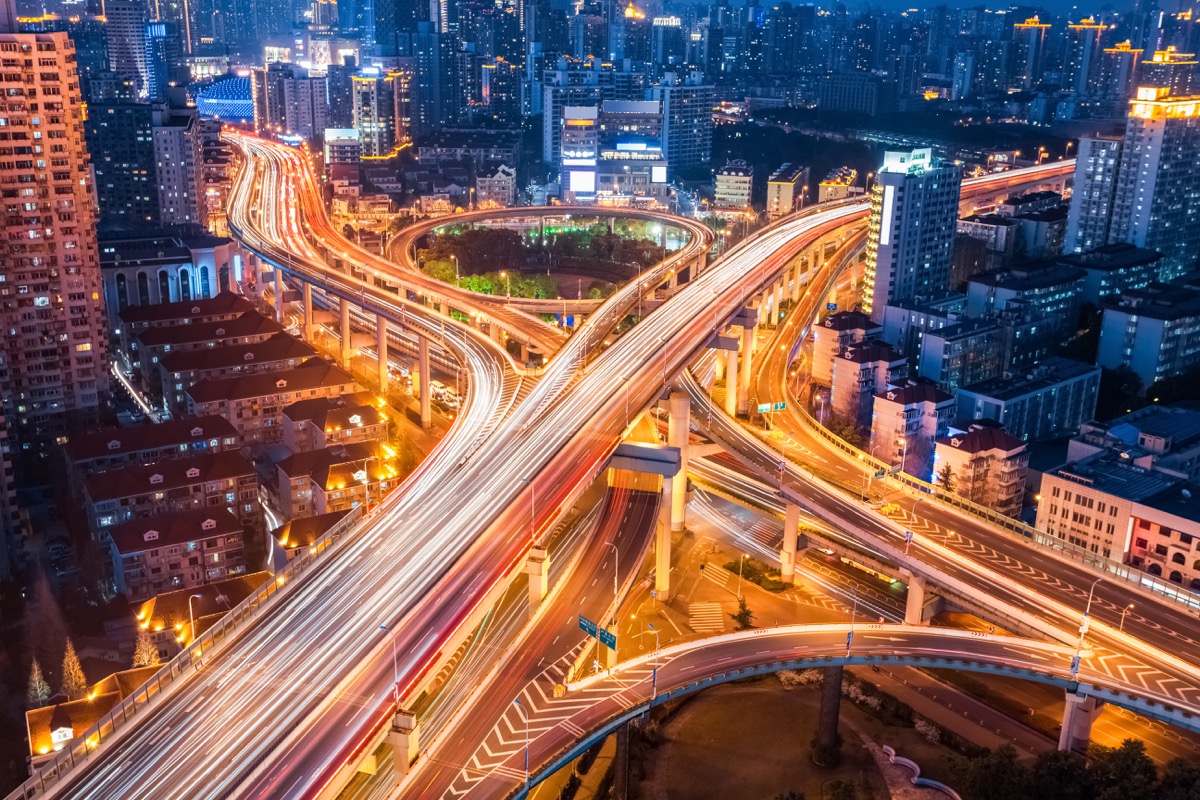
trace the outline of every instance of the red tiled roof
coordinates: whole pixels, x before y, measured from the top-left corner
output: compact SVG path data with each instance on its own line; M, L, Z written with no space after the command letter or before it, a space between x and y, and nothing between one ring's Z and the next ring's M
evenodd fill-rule
M940 404L954 399L952 395L938 388L934 382L923 380L910 381L904 386L891 389L876 394L877 397L906 406L922 403Z
M152 491L165 491L174 488L254 474L254 468L238 451L227 451L216 453L203 453L189 458L158 461L148 465L131 466L90 475L86 479L86 488L89 497L95 502L145 494Z
M272 536L289 548L306 546L316 541L326 534L329 530L351 512L350 508L319 515L291 520L280 527L272 531Z
M160 358L160 366L169 373L223 369L252 364L310 358L317 355L317 350L307 343L284 332L280 332L261 342L246 344L225 345L220 347L171 352Z
M361 400L356 395L345 395L335 398L313 398L299 401L286 407L283 412L285 417L295 422L303 420L310 421L324 430L335 428L340 429L378 424L383 421L383 416L377 407ZM356 422L352 421L356 417L360 419Z
M296 367L223 379L204 378L188 389L187 394L195 403L202 403L259 397L277 394L284 391L298 391L350 384L354 383L353 377L342 369L319 358L312 358Z
M272 336L284 330L279 323L254 311L250 311L232 319L171 326L150 327L137 333L136 338L142 347L157 347L169 345L175 346L200 342L213 342L240 337L256 335Z
M160 423L150 423L128 428L110 427L73 436L66 447L71 461L76 461L137 452L173 445L187 444L219 438L237 437L237 431L224 417L217 415L183 417Z
M208 316L245 313L254 309L253 304L242 295L224 291L212 298L156 304L129 306L119 312L119 317L125 324L162 322L185 319L199 319Z
M110 533L113 546L117 552L125 555L162 547L221 536L242 533L242 524L226 509L219 506L166 514L144 519L135 519L114 527Z
M1024 442L999 428L987 426L974 426L965 433L954 436L938 439L936 443L971 453L979 453L994 450L1005 452L1011 452L1024 447Z

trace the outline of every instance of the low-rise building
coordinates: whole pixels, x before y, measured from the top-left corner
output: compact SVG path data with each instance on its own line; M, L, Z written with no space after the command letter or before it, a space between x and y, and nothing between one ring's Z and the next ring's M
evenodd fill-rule
M714 208L720 210L733 210L742 211L749 208L751 200L753 181L753 167L745 160L730 160L716 172L714 188Z
M189 412L198 415L216 414L224 417L237 429L244 447L278 442L282 437L282 414L284 408L299 400L320 397L336 397L354 392L359 388L350 374L338 367L318 358L312 358L295 368L244 375L221 379L205 378L186 390Z
M958 395L958 419L960 423L986 418L999 421L1009 433L1025 442L1041 440L1073 433L1095 416L1101 368L1084 363L1052 356L1025 374L990 379L960 388Z
M136 334L128 357L144 386L157 386L157 365L166 354L175 352L213 348L224 345L241 345L261 342L284 331L281 324L255 311L251 311L232 319L218 321L149 328Z
M842 166L830 172L818 185L818 202L822 203L846 199L852 196L860 195L865 193L865 189L856 185L858 181L858 171L848 166Z
M284 550L289 561L307 552L309 548L321 540L336 526L352 513L352 509L344 509L323 514L293 519L271 532L278 544Z
M386 414L374 403L369 395L347 395L334 398L315 398L294 403L283 409L283 443L293 453L312 450L319 450L336 445L367 443L379 446L388 438L388 420Z
M1098 305L1106 298L1132 289L1142 289L1160 279L1163 253L1138 247L1132 244L1123 242L1103 246L1088 252L1063 255L1060 262L1085 273L1080 295L1081 302Z
M774 220L792 213L802 207L808 191L809 177L809 168L790 162L784 164L771 175L768 181L766 212L769 220Z
M188 646L226 614L273 579L273 575L265 570L231 577L196 586L169 591L155 595L144 601L135 612L137 624L141 629L146 630L162 661L168 661Z
M1063 198L1061 194L1050 190L1044 190L1011 195L1000 202L996 205L996 213L1008 217L1015 217L1054 209L1060 207L1063 203Z
M89 475L124 466L145 464L161 460L238 449L237 431L221 416L202 417L183 417L160 423L147 423L131 427L112 427L75 434L68 443L66 451L72 472L81 475Z
M148 518L134 519L112 528L110 538L115 590L133 603L167 591L190 589L247 572L245 532L241 521L225 509L215 507L161 514Z
M916 368L917 375L935 382L944 390L953 394L962 386L997 377L1004 371L1004 333L999 325L988 320L966 319L947 326L926 332L921 336Z
M983 242L992 259L1002 264L1011 263L1017 251L1017 242L1020 230L1020 224L1012 218L996 214L973 214L958 220L957 227L958 233Z
M989 420L971 424L966 433L955 433L938 439L935 446L933 477L936 482L945 484L945 478L950 477L948 489L976 503L1012 517L1018 517L1022 507L1029 457L1026 445Z
M903 380L907 374L907 362L903 355L886 343L875 341L868 341L861 344L847 345L832 361L829 403L833 412L858 426L867 425L871 415L874 395Z
M813 328L811 335L813 343L813 359L810 375L811 381L819 385L828 387L832 379L833 359L837 356L848 346L879 338L883 329L860 311L839 311L830 315L821 323Z
M1155 282L1142 289L1130 289L1104 302L1097 364L1108 369L1127 367L1137 373L1146 389L1159 380L1180 375L1200 367L1200 290L1182 285Z
M129 466L87 476L84 482L84 502L91 532L99 543L106 545L111 529L131 520L153 518L163 514L201 509L224 508L234 515L246 529L261 530L262 522L258 491L258 479L252 464L237 451L204 453L186 458L160 461L145 465Z
M415 143L416 158L419 164L426 167L436 167L446 162L458 163L469 160L477 164L492 163L517 164L520 156L521 136L520 131L465 129L446 129L437 133L417 139Z
M157 388L166 408L176 415L187 409L187 389L204 378L226 378L238 375L282 371L298 366L319 353L310 344L285 332L281 332L263 341L246 344L227 345L211 348L171 352L162 356L157 366L158 380Z
M1025 259L1048 259L1060 257L1063 250L1068 214L1065 205L1020 215L1013 218L1019 226L1016 252L1018 256Z
M876 457L913 476L925 480L931 478L935 441L947 436L954 417L954 397L938 388L933 382L922 379L910 379L901 386L892 387L875 395L872 416L870 450Z
M516 201L516 172L514 168L503 164L477 173L475 178L476 188L475 201L478 207L484 208L493 207L505 208L514 205Z
M1194 484L1200 484L1200 411L1179 407L1164 407L1155 404L1106 422L1092 421L1082 425L1079 434L1068 443L1067 463L1085 459L1104 452L1118 453L1123 461L1145 468L1176 475Z
M983 318L1008 310L1019 310L1028 316L1045 319L1047 326L1059 331L1075 330L1084 276L1081 270L1052 262L1041 261L997 271L979 273L968 280L966 312L970 317Z
M255 310L253 303L243 295L227 291L218 293L215 297L176 302L127 305L118 312L113 332L119 339L122 352L130 353L136 336L148 329L226 321L234 319Z
M361 443L295 453L277 463L279 505L281 513L289 519L294 519L375 504L398 482L395 469L372 444Z

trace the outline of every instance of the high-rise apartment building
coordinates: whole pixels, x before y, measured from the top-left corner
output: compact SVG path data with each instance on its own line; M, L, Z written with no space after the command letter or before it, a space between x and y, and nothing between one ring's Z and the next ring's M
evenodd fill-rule
M888 152L872 187L864 294L864 311L877 321L881 320L886 306L934 298L949 291L951 253L956 232L961 174L960 168L941 159L934 158L930 149L919 149L908 152Z
M309 139L316 137L328 126L329 103L325 75L311 75L308 69L292 64L276 62L252 72L252 94L254 105L256 130L297 135Z
M1113 206L1123 140L1115 137L1099 138L1084 137L1079 140L1076 162L1074 182L1064 246L1064 251L1068 253L1088 252L1109 242Z
M383 157L393 153L399 142L396 101L396 89L397 73L384 73L374 68L367 68L353 78L354 114L355 127L358 131L361 145L361 155L368 158Z
M713 123L712 112L716 102L715 87L705 83L701 73L693 72L686 76L669 73L664 74L658 85L650 89L650 99L662 102L664 120L663 131L664 156L673 170L706 163L711 160Z
M92 156L101 222L139 226L159 224L154 135L154 128L161 120L161 108L153 105L129 103L94 103L89 106L86 127L87 144Z
M200 133L200 120L195 108L183 109L172 109L164 113L161 123L152 129L154 150L159 220L162 225L205 224L207 218L203 186L203 138Z
M105 29L108 47L109 69L124 79L134 82L138 99L147 98L146 25L150 18L150 11L145 0L108 0L105 4Z
M1037 85L1042 78L1047 32L1050 28L1050 24L1041 22L1039 17L1035 16L1014 25L1013 38L1016 51L1013 75L1013 85L1018 88L1030 89Z
M1068 25L1067 44L1061 79L1062 87L1080 98L1090 97L1099 92L1101 88L1097 79L1100 69L1103 50L1101 40L1107 26L1090 17Z
M0 188L4 235L0 247L0 325L7 334L0 340L0 389L9 442L14 451L39 452L38 445L63 435L72 425L95 424L108 384L107 341L98 253L93 214L92 181L84 139L83 112L73 46L66 33L17 33L12 0L0 0L0 116L6 121L0 131Z

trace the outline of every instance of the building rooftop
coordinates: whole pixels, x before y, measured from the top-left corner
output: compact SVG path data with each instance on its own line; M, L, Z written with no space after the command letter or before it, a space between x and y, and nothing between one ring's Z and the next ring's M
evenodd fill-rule
M927 332L924 336L940 338L947 342L959 341L973 338L981 334L1000 330L999 326L990 320L972 318L968 318L948 325L943 328Z
M803 175L806 169L804 166L796 163L788 162L780 166L769 178L769 182L776 183L794 183Z
M88 495L94 502L98 502L141 495L153 491L167 491L173 488L255 474L252 464L235 450L213 453L203 453L187 458L158 461L147 465L129 466L87 476L85 480Z
M1102 246L1086 253L1070 254L1060 257L1059 261L1070 266L1090 270L1107 271L1155 263L1162 260L1163 254L1157 251L1141 248L1129 243L1116 243Z
M354 443L292 454L277 463L277 468L290 479L313 476L319 472L326 474L330 466L336 464L356 462L375 456L377 452L374 446L368 443Z
M193 542L218 536L241 534L243 530L242 524L227 509L219 507L206 508L163 514L148 518L131 520L113 528L110 533L113 548L121 555L129 555L147 550Z
M140 331L136 335L137 341L144 347L167 347L208 342L210 346L218 340L248 336L272 336L282 331L283 327L279 323L260 314L256 311L248 311L233 319L166 326L153 326Z
M1061 382L1078 378L1090 374L1099 374L1100 367L1060 357L1050 357L1045 359L1033 370L1021 377L1002 377L989 379L961 388L960 391L1004 401L1043 391Z
M974 283L1021 292L1049 288L1080 280L1085 276L1084 271L1062 264L1046 261L1039 261L1025 265L975 274L969 280Z
M1194 522L1200 522L1200 487L1179 483L1143 500L1143 504L1184 519Z
M1104 304L1106 309L1114 309L1144 317L1165 321L1173 321L1200 316L1200 291L1176 284L1154 282L1142 289L1131 289L1121 292L1119 296L1108 298Z
M159 423L147 423L133 427L123 428L112 427L73 435L67 446L67 453L72 462L139 452L175 445L190 444L217 439L224 440L237 437L237 431L224 417L217 415L182 417Z
M307 343L285 332L280 332L260 342L171 352L160 358L160 366L169 373L179 373L233 368L250 364L257 364L310 358L317 355L317 350Z
M247 399L276 394L282 391L293 392L354 383L353 377L342 369L319 358L312 358L297 366L285 369L225 378L204 378L185 391L196 404L203 403Z
M221 617L274 577L269 572L260 571L227 578L197 587L162 593L145 601L136 609L137 623L153 631L189 624L189 611L197 622L197 636L209 625L200 622L208 617Z
M273 537L285 548L306 547L319 540L335 525L352 512L350 508L319 515L291 520L271 532Z
M960 451L975 454L991 451L998 451L1008 453L1025 448L1025 443L1005 431L1001 428L990 425L972 425L967 432L938 439L937 443Z
M960 221L969 223L1009 228L1017 226L1019 223L1012 218L993 213L985 214L974 214L961 218Z
M1062 201L1062 195L1056 192L1048 190L1011 195L1004 199L1001 205L1013 207L1018 213L1022 213L1020 209L1050 202L1058 202Z
M753 168L748 162L739 159L727 161L725 165L716 171L718 176L753 177Z
M460 129L456 130L445 130L418 138L415 143L415 147L446 148L452 149L486 147L517 148L520 144L521 135L519 131L509 130L474 130Z
M1025 212L1017 215L1017 219L1038 222L1052 223L1065 222L1068 216L1068 211L1067 207L1061 206L1035 211Z
M371 404L369 395L350 394L334 398L313 398L299 401L284 408L283 415L294 422L303 420L311 422L325 431L339 430L347 428L374 425L386 421L386 417L376 405Z
M61 701L25 712L30 753L35 756L48 754L54 750L52 732L66 728L71 729L71 738L78 736L106 715L124 698L141 686L159 670L159 665L120 671L95 684L87 696L74 701L67 701L65 695L56 696Z
M253 304L242 295L231 292L220 292L215 297L188 301L156 304L128 306L119 312L119 319L126 324L144 323L149 324L224 315L242 315L255 310Z
M1052 470L1048 473L1130 501L1139 502L1166 492L1172 487L1182 483L1180 479L1153 470L1127 463L1121 456L1105 452L1080 461L1070 463Z
M876 393L876 397L905 406L915 405L919 403L943 404L954 400L954 396L940 389L934 382L924 379L910 379L902 386L890 388L884 392Z
M823 328L836 331L857 330L867 331L881 329L881 326L871 320L869 316L859 311L841 311L831 314L820 324Z
M887 343L879 341L869 341L859 344L852 344L844 346L836 358L858 364L878 362L898 362L906 360L904 355Z

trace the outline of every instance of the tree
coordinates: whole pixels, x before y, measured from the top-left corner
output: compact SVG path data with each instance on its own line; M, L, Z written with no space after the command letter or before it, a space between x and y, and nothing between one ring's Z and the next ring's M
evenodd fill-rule
M63 659L61 691L71 700L79 699L87 695L87 681L72 642L68 637Z
M40 664L36 658L32 662L30 672L27 694L27 700L29 708L38 708L44 706L50 697L50 688L44 677Z
M952 492L956 490L956 479L951 464L947 463L938 471L937 476L938 480L946 491Z
M343 237L352 242L356 241L356 232L354 227L347 222L343 227L342 231Z
M1087 774L1087 759L1079 753L1050 750L1039 754L1032 768L1031 798L1035 800L1089 800L1094 792Z
M1096 419L1104 420L1119 416L1144 405L1142 397L1144 387L1141 377L1127 366L1123 365L1115 369L1102 368L1096 412Z
M1014 798L1025 798L1030 796L1031 775L1029 769L1019 761L1017 752L1011 744L1005 744L979 757L968 760L963 765L963 774L955 784L963 796L972 800L1010 800Z
M1200 764L1187 761L1181 758L1176 758L1166 764L1156 792L1154 796L1160 800L1200 800Z
M857 789L854 783L850 781L840 780L834 780L828 787L828 793L827 795L830 800L857 800L858 794Z
M1127 738L1116 749L1097 745L1090 745L1088 753L1091 760L1088 774L1094 784L1096 800L1122 800L1126 798L1151 797L1158 777L1155 765L1146 752L1144 742Z
M737 624L737 630L745 630L751 628L754 616L753 612L749 609L745 598L741 596L738 600L738 612L729 615Z
M778 793L773 800L806 800L806 796L804 792L793 790L787 790L789 791Z
M136 639L132 665L135 668L156 665L160 663L159 653L151 638L148 630L139 627Z

